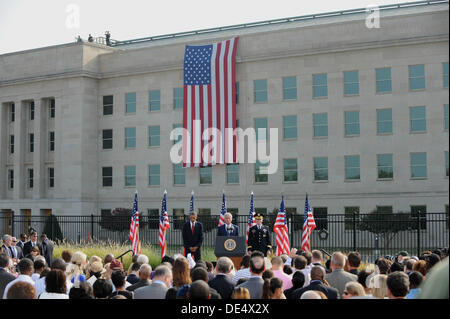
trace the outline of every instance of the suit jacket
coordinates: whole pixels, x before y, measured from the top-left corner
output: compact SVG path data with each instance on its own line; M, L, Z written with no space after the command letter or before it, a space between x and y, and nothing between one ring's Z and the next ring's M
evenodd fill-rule
M217 274L215 278L208 282L208 283L210 287L215 289L220 295L222 299L231 299L231 296L233 292L235 286L226 274Z
M126 290L130 291L134 291L142 287L150 286L151 282L150 280L139 280L139 281L126 288Z
M337 289L335 288L326 286L323 282L317 280L313 280L308 286L301 288L295 290L291 295L291 299L300 299L301 295L306 291L311 290L317 290L322 292L326 295L328 299L339 299L339 293Z
M8 256L8 257L12 258L13 256L12 257L12 252L9 246L8 248L4 243L1 247L1 251L7 254Z
M24 245L23 251L23 255L24 257L28 255L29 254L30 254L32 246L31 241L27 241ZM41 244L37 243L35 244L37 245L39 249L41 254L42 254L42 248Z
M134 290L134 295L135 299L165 299L166 293L168 289L166 285L159 282L155 282L150 285L143 287Z
M22 248L16 245L17 246L12 246L10 247L13 255L13 253L14 247L16 251L16 258L18 259L22 259L24 257L22 252ZM15 256L11 256L13 257Z
M353 281L357 281L358 277L355 275L345 271L342 269L335 269L330 273L325 276L325 280L331 285L329 286L336 288L339 292L340 295L342 295L345 289L345 286L347 282Z
M18 241L17 245L15 246L19 246L23 251L24 243L22 241Z
M239 287L247 288L249 291L250 295L250 299L261 299L263 289L264 281L262 277L258 277L255 276L251 277L246 281L238 286Z
M199 247L193 255L194 260L197 261L201 259L201 247L203 240L203 226L200 222L196 221L194 228L194 233L192 233L191 225L190 220L183 225L182 234L183 239L183 243L185 250L185 257L189 253L191 253L189 249L191 247Z
M1 299L4 293L4 290L7 285L12 281L16 279L16 277L8 272L3 268L0 268L0 299Z
M231 235L226 228L227 226L228 225L224 224L219 227L218 228L217 236L239 236L239 228L237 225L231 224L232 228L233 226L233 232L232 230Z
M42 242L41 247L41 253L44 257L46 261L49 268L52 262L53 248L53 243L47 238Z

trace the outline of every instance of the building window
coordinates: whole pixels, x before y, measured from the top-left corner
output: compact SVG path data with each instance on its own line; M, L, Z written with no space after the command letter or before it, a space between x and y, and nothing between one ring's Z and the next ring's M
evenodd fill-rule
M10 121L13 122L15 121L15 105L13 102L10 106Z
M52 152L55 150L55 133L54 131L50 131L49 134L49 151Z
M185 185L185 167L184 169L181 163L179 164L173 164L174 178L174 185Z
M103 96L103 115L112 115L113 113L113 95L109 95L107 96Z
M424 65L411 65L413 66L409 66L409 86L410 90L421 90L425 89L425 70Z
M356 229L358 220L359 220L360 208L361 207L344 207L345 217L344 216L345 222L345 230L351 230ZM353 224L356 223L356 225Z
M129 128L125 128L125 148L135 148L136 146L136 129L135 127L131 127Z
M48 168L48 172L49 188L54 188L54 168Z
M32 189L33 188L34 180L34 170L32 169L28 169L28 179L27 184L29 189Z
M391 154L377 154L377 162L378 178L381 179L392 179L393 177L393 155Z
M256 160L254 167L255 167L255 183L267 183L268 181L268 162L264 164Z
M106 130L102 130L102 148L105 149L112 149L113 147L113 130L111 129L104 129Z
M263 79L265 80L254 80L254 102L257 103L263 103L268 101L267 81L267 80Z
M445 104L447 105L444 105L444 129L447 130L449 129L449 104Z
M348 180L360 180L360 158L359 154L354 156L345 156L345 179Z
M14 187L14 170L10 169L9 171L8 169L8 185L9 189L13 189Z
M313 98L321 98L326 97L328 96L327 75L326 73L322 74L314 74L313 77Z
M348 111L350 112L345 112L345 135L348 136L352 136L359 135L360 133L359 112L360 111Z
M160 145L160 126L150 126L148 127L149 141L149 146L152 147L159 147Z
M297 82L296 77L285 77L282 79L283 85L283 100L297 100Z
M411 178L426 178L427 176L427 154L425 153L412 153L410 154L411 174Z
M183 88L175 88L173 89L174 99L173 101L174 105L174 109L182 109L183 107L183 97L184 91L183 93Z
M30 133L29 136L29 152L32 153L34 152L34 133Z
M443 87L445 88L449 88L449 64L448 62L444 62L443 65Z
M176 135L176 138L173 143L176 144L182 141L182 134L178 134L180 135ZM178 124L173 124L173 128L174 130L178 128L183 128L183 124L182 124L176 123ZM182 133L181 130L180 133Z
M389 67L387 68L382 68L376 69L376 92L379 93L391 93L392 91L391 69L390 67Z
M14 154L14 135L10 135L10 141L9 146L10 154Z
M297 159L285 159L283 160L284 172L284 182L294 182L298 181L297 161Z
M113 168L111 167L102 167L102 186L105 187L109 187L113 186Z
M313 114L313 119L314 137L327 137L328 135L328 117L327 113L320 113L316 114Z
M427 128L426 127L426 113L425 106L422 106L418 107L410 107L410 132L425 132Z
M314 207L313 210L313 214L316 226L315 230L319 231L323 229L328 229L328 228L327 207Z
M291 116L283 116L283 131L284 139L296 139L297 137L297 118L296 114Z
M426 217L427 209L426 205L414 205L410 206L411 212L411 216L415 219L417 220L418 216L420 219L420 229L422 230L426 230L427 226L427 221ZM418 223L413 221L412 226L413 224L413 229L417 229Z
M359 71L346 71L348 72L344 72L344 95L346 96L359 95Z
M445 165L446 175L444 176L449 177L449 151L445 151Z
M235 97L236 101L236 104L239 104L240 92L240 86L239 82L236 82L236 87L235 85L236 91L236 93Z
M314 180L317 181L328 181L328 157L316 157L313 159L314 165Z
M226 174L227 184L239 184L239 176L240 168L239 164L227 164L226 169Z
M149 93L149 110L150 112L155 111L160 111L161 101L160 90L151 90Z
M154 164L156 165L149 165L149 185L152 186L159 186L160 184L160 165L158 164Z
M199 174L200 172L200 185L211 184L212 184L212 168L211 166L207 166L205 167L200 167Z
M136 166L125 166L125 186L136 186Z
M256 134L256 139L257 141L262 140L267 140L268 138L268 119L266 118L255 118L254 121L254 126Z
M30 120L34 120L35 114L35 105L34 101L31 101L30 104Z
M380 134L388 134L393 133L392 113L392 109L381 109L377 110L377 133Z
M55 118L55 99L50 99L49 112L49 117L51 118Z
M133 93L126 93L125 96L126 107L125 112L128 113L136 113L136 94L135 92Z

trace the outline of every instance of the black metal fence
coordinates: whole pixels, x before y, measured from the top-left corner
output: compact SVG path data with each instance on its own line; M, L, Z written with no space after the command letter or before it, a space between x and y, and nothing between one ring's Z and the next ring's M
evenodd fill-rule
M316 228L311 235L311 249L323 249L330 252L339 250L344 252L353 251L358 251L367 259L372 260L381 255L393 255L402 250L418 255L425 250L449 246L449 219L447 213L436 213L416 214L412 213L392 214L332 214L315 217ZM106 241L120 243L127 243L130 224L130 217L124 216L100 216L96 215L78 216L17 216L13 214L8 217L0 216L0 232L12 234L17 237L21 233L29 233L31 228L41 233L45 233L53 240L64 240L71 243L82 243ZM181 226L188 220L187 216L169 216L170 228L167 233L166 237L169 254L181 252L182 242ZM143 245L153 245L158 248L159 224L159 218L142 215L140 219L140 239ZM198 221L202 223L204 228L204 247L214 247L217 230L219 216L199 215ZM288 225L291 247L301 248L301 241L303 225L303 216L288 214ZM233 222L239 226L239 232L241 236L246 236L247 216L239 215L233 217ZM272 229L276 218L276 214L268 214L263 223ZM272 243L275 248L275 233L271 232Z

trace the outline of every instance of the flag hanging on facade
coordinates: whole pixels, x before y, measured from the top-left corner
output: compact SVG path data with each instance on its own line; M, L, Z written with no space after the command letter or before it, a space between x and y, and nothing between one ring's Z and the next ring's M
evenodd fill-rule
M141 252L141 247L139 237L139 221L138 200L138 195L137 190L135 193L134 202L133 206L131 219L130 228L129 238L132 243L132 246L133 254L140 254Z
M232 39L208 45L198 46L186 46L184 61L183 119L183 144L182 149L183 167L195 167L237 162L236 154L236 136L233 132L236 128L236 81L235 60L238 37ZM203 140L202 133L209 128L208 140ZM203 153L205 146L207 151Z
M302 250L305 251L310 251L310 235L312 230L316 228L316 225L314 219L308 200L308 196L306 193L305 206L305 211L303 228L302 239Z
M224 216L226 212L226 202L225 195L223 192L222 201L222 206L219 221L218 227L219 227L224 224Z
M159 245L161 249L161 260L166 254L167 243L166 240L166 232L170 227L167 210L167 201L166 197L167 191L165 191L163 197L161 210L159 228Z
M286 212L284 202L284 196L282 196L282 199L274 227L274 231L276 234L277 256L284 254L288 254L289 256L290 251L289 234L287 224Z
M250 209L248 219L248 221L246 233L246 244L248 244L248 241L249 229L255 225L256 225L255 219L254 216L255 215L254 206L253 191L251 194L250 207Z

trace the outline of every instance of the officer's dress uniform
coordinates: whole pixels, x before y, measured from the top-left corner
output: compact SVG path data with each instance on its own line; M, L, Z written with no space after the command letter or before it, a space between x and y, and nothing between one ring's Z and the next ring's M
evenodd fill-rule
M260 229L257 224L249 229L248 242L248 249L251 251L258 251L262 252L267 257L267 251L272 248L270 238L270 234L269 227L261 224Z

